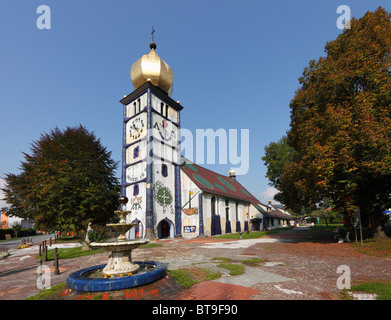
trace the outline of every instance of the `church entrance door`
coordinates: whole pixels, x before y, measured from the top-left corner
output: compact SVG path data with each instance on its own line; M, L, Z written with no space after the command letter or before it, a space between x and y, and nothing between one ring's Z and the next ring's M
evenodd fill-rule
M166 238L170 237L170 226L168 222L169 221L163 220L160 223L160 238Z

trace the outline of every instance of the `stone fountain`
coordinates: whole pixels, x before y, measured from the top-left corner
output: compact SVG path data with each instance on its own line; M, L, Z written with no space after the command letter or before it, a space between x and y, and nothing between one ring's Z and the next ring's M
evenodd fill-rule
M140 245L149 243L151 241L146 239L140 240L127 240L125 234L132 228L139 223L126 223L126 216L131 212L129 211L118 210L114 212L120 216L120 221L116 224L107 224L107 226L113 228L119 235L117 239L105 242L94 242L90 244L90 247L99 249L102 248L106 251L111 252L108 263L103 270L103 277L127 276L139 270L140 265L132 263L131 254L133 249L137 249ZM120 207L128 202L127 197L119 197Z
M107 224L107 226L113 228L119 235L116 239L112 239L104 242L92 242L89 247L96 249L102 248L106 251L111 252L107 264L91 267L74 273L69 276L67 280L67 286L72 289L78 291L100 291L119 290L129 288L146 284L160 279L166 275L166 264L152 261L138 261L132 262L131 254L133 249L137 249L140 245L149 243L151 241L147 239L130 240L126 238L126 233L139 223L126 223L126 217L131 211L120 210L129 200L125 196L119 197L120 209L114 212L119 215L120 219L119 223L115 224Z

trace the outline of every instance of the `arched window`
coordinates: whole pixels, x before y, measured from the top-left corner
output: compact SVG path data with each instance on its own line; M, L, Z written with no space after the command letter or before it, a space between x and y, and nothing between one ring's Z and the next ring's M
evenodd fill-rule
M213 196L211 200L211 213L212 215L216 215L216 198Z
M139 185L137 184L136 183L133 187L133 196L137 196L139 193Z
M235 212L236 220L239 220L239 204L240 203L236 202L236 208Z
M161 168L162 174L163 177L167 177L168 175L168 169L166 164L162 164L162 170Z
M228 222L229 218L229 207L226 207L225 211L226 213L226 219Z

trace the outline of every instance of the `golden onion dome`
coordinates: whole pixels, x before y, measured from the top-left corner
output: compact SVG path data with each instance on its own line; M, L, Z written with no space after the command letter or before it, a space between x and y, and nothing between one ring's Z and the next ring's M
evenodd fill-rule
M172 91L173 79L173 73L171 67L162 59L155 53L156 45L153 41L150 44L151 51L147 54L145 54L133 64L130 70L130 74L132 82L136 90L138 88L148 81L149 81L156 86L158 86L165 91L171 96Z

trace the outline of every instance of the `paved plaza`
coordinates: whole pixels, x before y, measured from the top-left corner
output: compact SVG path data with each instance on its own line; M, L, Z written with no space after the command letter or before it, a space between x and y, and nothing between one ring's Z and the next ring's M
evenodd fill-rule
M113 300L339 300L341 291L336 284L341 274L337 269L342 266L349 268L352 282L362 280L391 280L391 259L371 256L359 252L348 243L332 243L330 231L313 231L305 226L284 231L258 239L246 240L228 240L209 237L190 239L180 238L156 241L163 246L151 248L138 248L133 251L132 257L134 261L149 260L160 261L168 264L168 270L184 269L191 270L204 269L222 273L220 278L213 280L201 280L187 289L180 286L169 274L164 278L151 284L126 290L99 293L76 293L65 289L52 298L62 300L90 299ZM0 261L0 300L21 300L38 293L37 282L38 275L37 271L38 261L35 257L38 252L37 244L29 248L16 250L6 259ZM60 259L60 275L54 275L53 261L42 263L51 268L51 286L63 282L71 273L90 266L103 264L107 261L108 253L104 253L71 259ZM234 276L230 275L228 270L222 268L218 265L224 258L234 264L245 265L244 274ZM256 263L247 263L241 262L257 258ZM367 299L374 298L367 295Z

